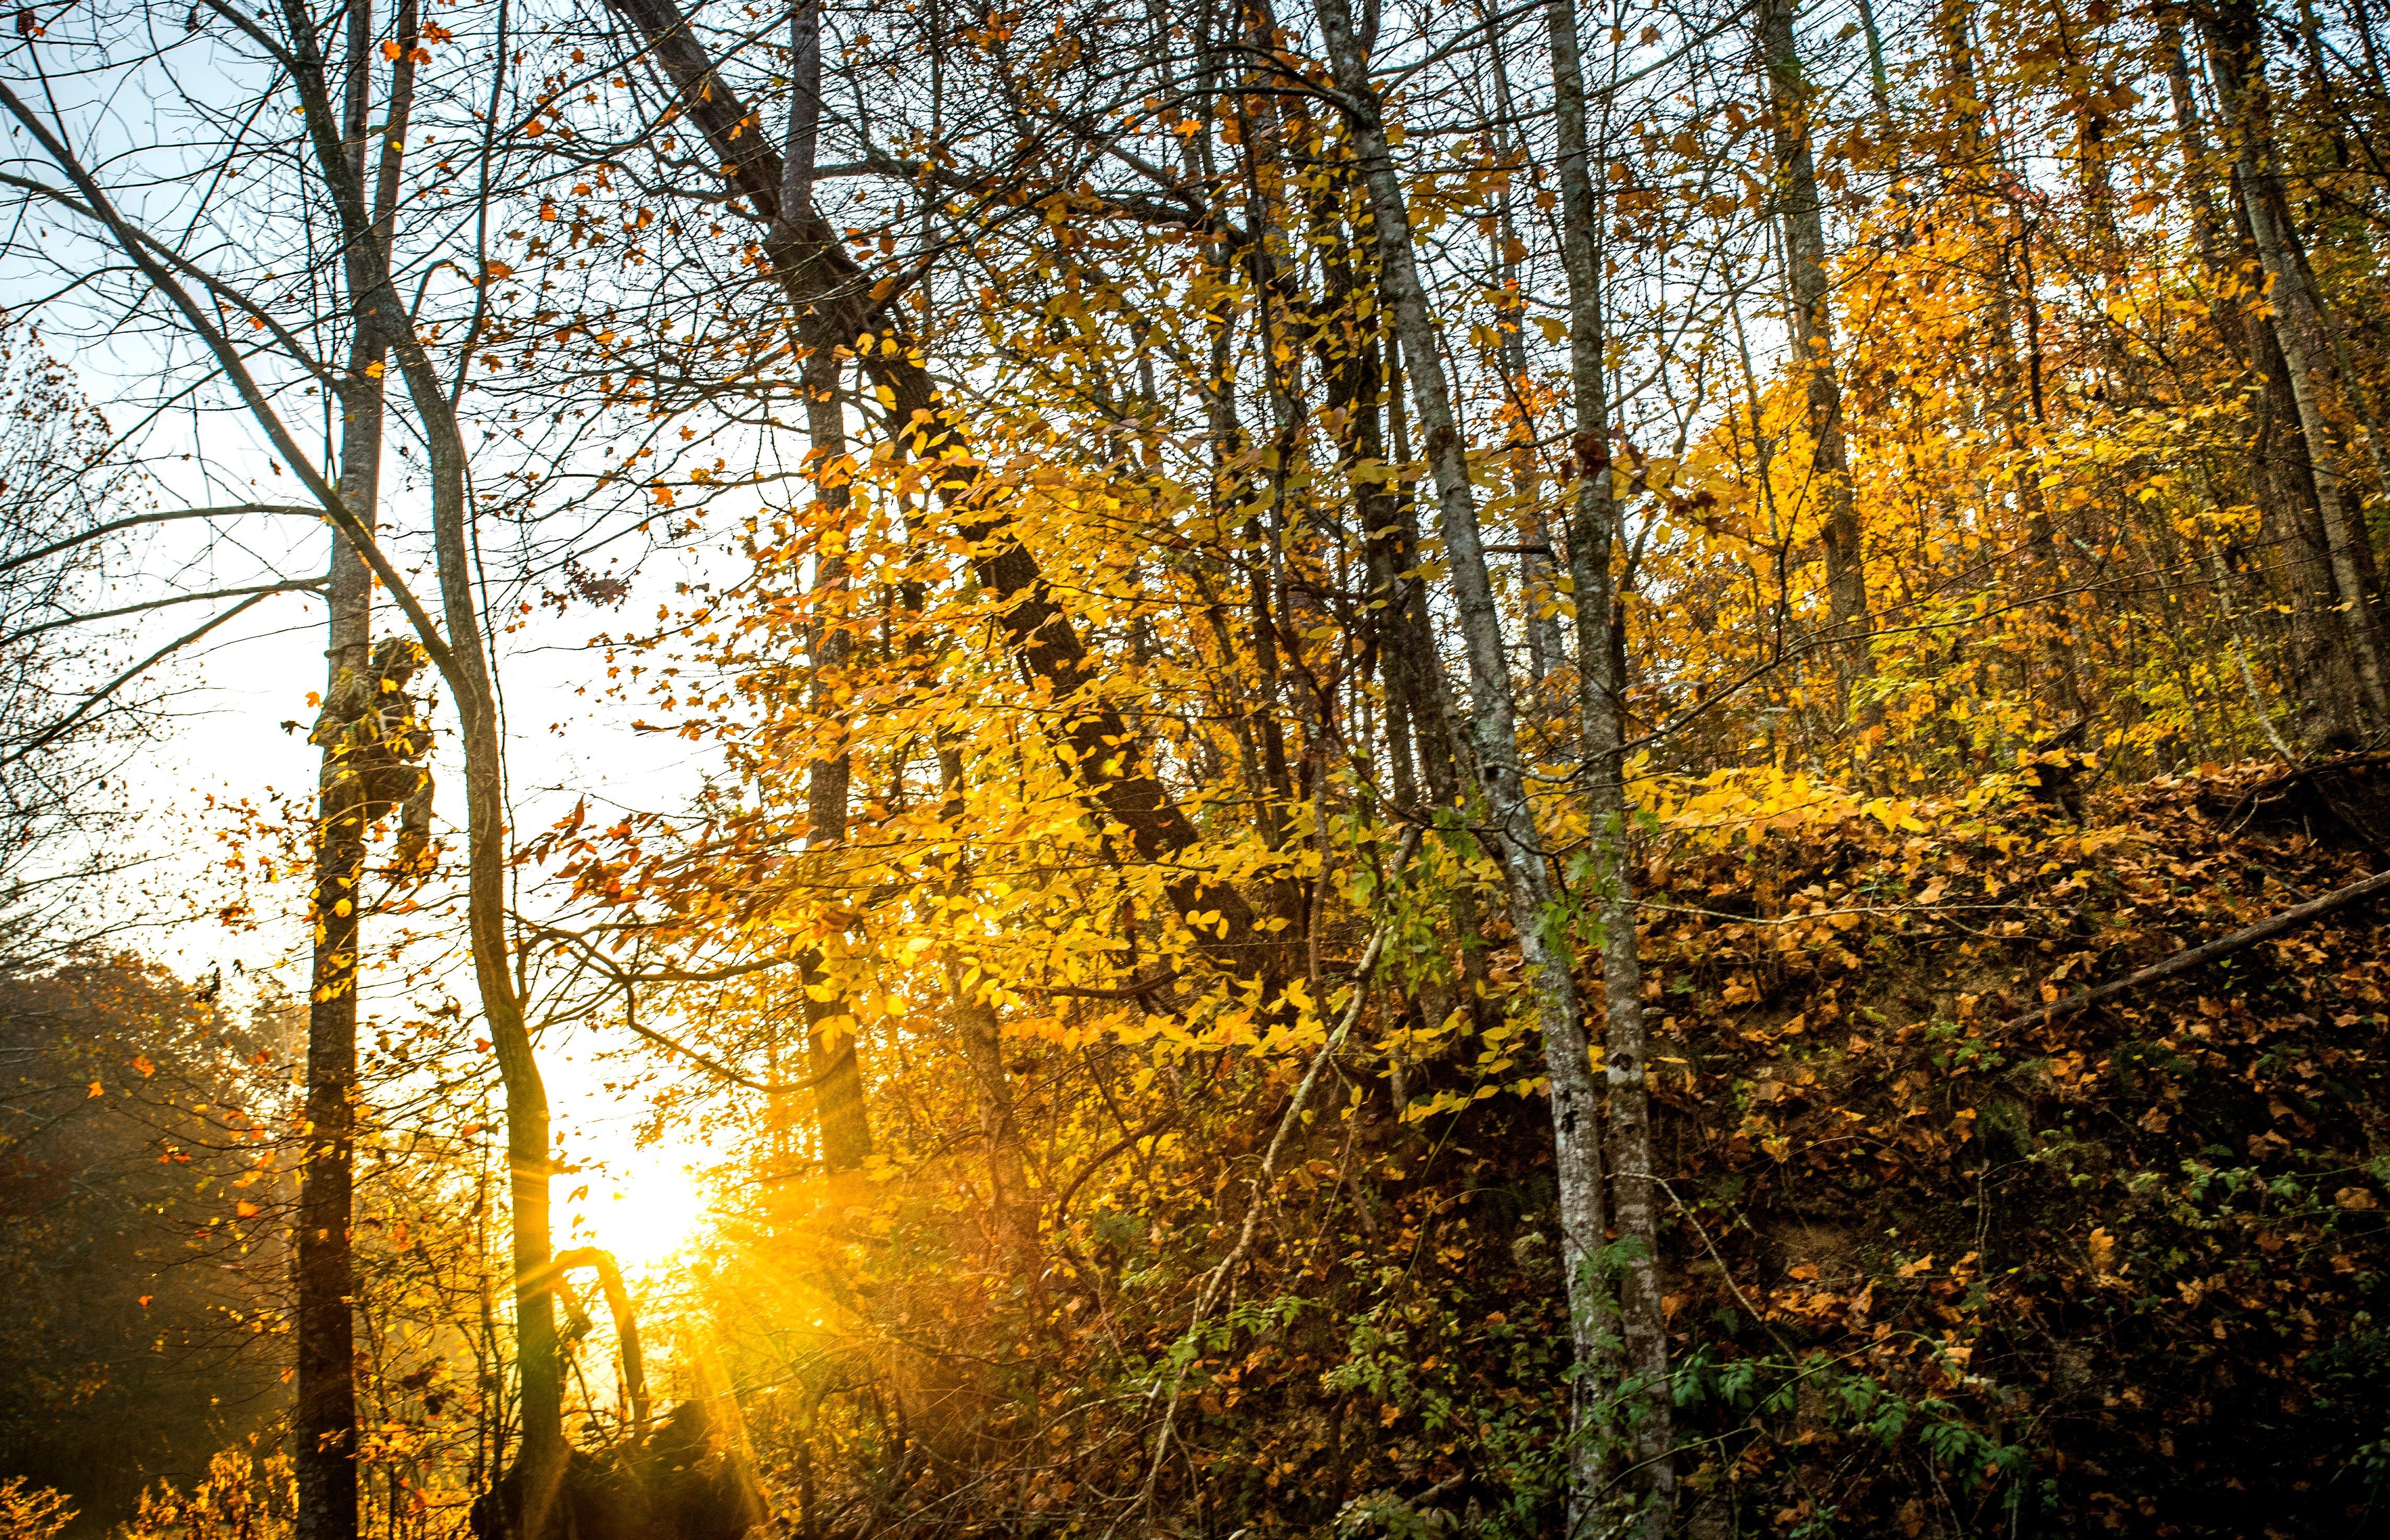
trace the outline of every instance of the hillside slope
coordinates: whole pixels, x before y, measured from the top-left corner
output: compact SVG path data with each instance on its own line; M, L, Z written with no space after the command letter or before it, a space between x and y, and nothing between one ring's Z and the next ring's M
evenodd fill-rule
M2390 1340L2375 1316L2386 1263L2381 1192L2390 1173L2390 1108L2384 1081L2390 908L2362 904L2208 967L2080 1013L2034 1020L2029 1010L2380 870L2384 778L2361 762L2303 776L2250 767L2093 799L2080 825L2052 810L1930 841L1859 821L1665 871L1645 951L1674 1027L1666 1136L1680 1184L1678 1342L1717 1446L1700 1477L1699 1526L1723 1534L1729 1511L1777 1533L2082 1533L2097 1528L2148 1534L2346 1534L2363 1527L2390 1475Z

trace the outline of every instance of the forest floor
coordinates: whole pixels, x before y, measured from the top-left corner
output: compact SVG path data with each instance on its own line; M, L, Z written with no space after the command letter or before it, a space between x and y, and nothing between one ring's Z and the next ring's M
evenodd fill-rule
M2302 773L2250 765L2081 798L2053 786L2019 815L1920 834L1863 818L1653 864L1645 967L1664 1041L1663 1168L1675 1171L1677 1351L1712 1403L1688 1409L1720 1442L1695 1479L1694 1510L1766 1512L1782 1529L1876 1516L1900 1534L2101 1529L2139 1534L2350 1534L2378 1516L2390 1462L2390 1340L2375 1312L2390 1257L2382 1209L2390 1170L2389 906L2363 902L2182 975L2055 1020L2034 1010L2390 866L2390 775L2373 759Z

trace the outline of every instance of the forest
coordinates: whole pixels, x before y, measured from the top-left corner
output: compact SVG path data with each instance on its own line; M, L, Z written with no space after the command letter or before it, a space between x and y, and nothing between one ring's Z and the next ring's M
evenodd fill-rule
M2363 1535L2390 1520L2390 7L2355 0L44 0L0 32L0 1540L839 1540L964 1535L1359 1540Z

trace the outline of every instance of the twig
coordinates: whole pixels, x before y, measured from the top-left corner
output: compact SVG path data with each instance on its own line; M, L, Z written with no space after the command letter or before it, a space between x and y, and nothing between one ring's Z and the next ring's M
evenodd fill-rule
M1177 982L1181 975L1177 970L1172 969L1156 978L1118 988L1104 988L1068 986L1026 986L1029 990L1049 996L1099 999L1129 999L1140 997Z
M772 1095L789 1095L817 1088L835 1072L835 1068L797 1082L765 1082L749 1077L701 1052L641 1023L636 1017L636 995L630 977L619 975L623 984L625 998L625 1025L635 1033L672 1052L687 1058L717 1077L750 1089Z
M1651 1175L1651 1179L1666 1194L1680 1214L1692 1228L1719 1271L1721 1279L1746 1313L1774 1339L1791 1361L1797 1362L1797 1352L1768 1318L1754 1305L1734 1278L1732 1272L1693 1211L1664 1179Z
M20 762L72 729L81 720L121 687L179 649L190 646L263 601L269 595L254 594L153 652L84 698L73 711L26 743L0 754L0 768Z
M2246 788L2223 815L2221 822L2231 822L2253 811L2260 802L2302 781L2316 779L2328 773L2373 767L2390 763L2390 752L2362 752L2297 766Z
M186 520L226 518L243 514L261 513L321 519L320 509L271 504L239 504L227 506L162 511L121 518L0 559L0 574L66 550L134 527Z

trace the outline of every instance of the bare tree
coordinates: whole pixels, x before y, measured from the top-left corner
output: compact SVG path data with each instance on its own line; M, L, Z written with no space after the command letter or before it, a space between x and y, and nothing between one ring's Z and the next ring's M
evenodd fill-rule
M151 671L227 618L218 610L193 638L182 593L128 604L109 585L146 527L134 508L148 488L101 415L34 331L20 323L0 332L0 974L23 974L96 940L126 918L100 915L88 903L93 888L125 876L135 859L123 840L133 815L118 776L170 693ZM149 620L178 628L163 648L139 628Z

